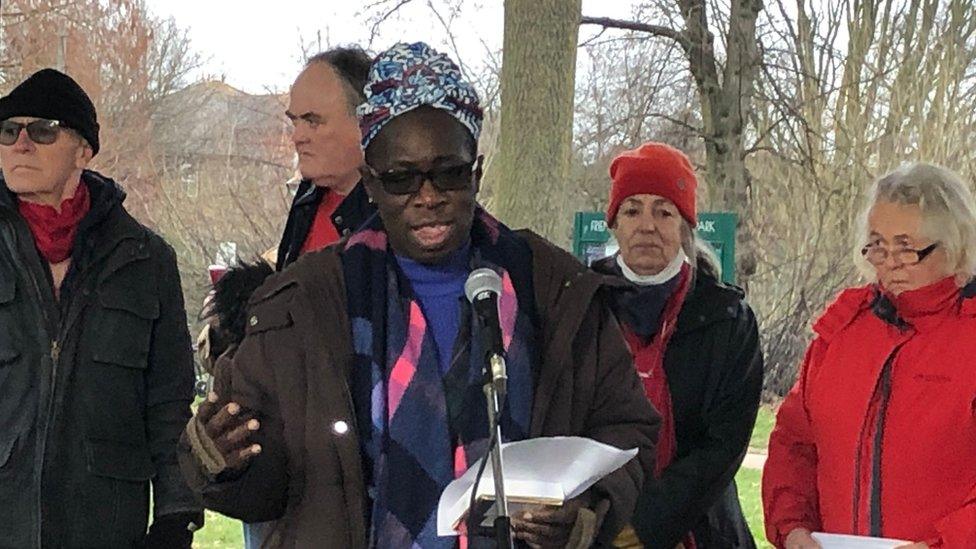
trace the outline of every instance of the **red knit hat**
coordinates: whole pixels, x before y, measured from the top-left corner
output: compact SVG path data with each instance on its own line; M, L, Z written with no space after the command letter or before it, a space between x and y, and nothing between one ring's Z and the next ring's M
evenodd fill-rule
M692 166L687 156L679 150L661 143L648 142L636 149L623 152L612 160L609 171L612 182L607 213L607 223L612 227L621 204L627 197L639 194L651 194L663 197L674 203L682 216L693 227L697 225L696 210L696 196L697 180Z

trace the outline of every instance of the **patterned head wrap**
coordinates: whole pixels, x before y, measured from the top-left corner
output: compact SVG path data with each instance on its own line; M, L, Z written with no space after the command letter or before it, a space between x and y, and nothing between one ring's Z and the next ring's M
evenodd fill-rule
M370 70L368 82L364 90L366 101L357 108L362 137L362 146L364 150L387 123L395 117L422 106L428 106L446 111L454 117L470 131L475 140L479 138L483 116L477 93L471 84L464 79L457 65L447 56L438 52L423 42L410 44L399 43L376 57Z

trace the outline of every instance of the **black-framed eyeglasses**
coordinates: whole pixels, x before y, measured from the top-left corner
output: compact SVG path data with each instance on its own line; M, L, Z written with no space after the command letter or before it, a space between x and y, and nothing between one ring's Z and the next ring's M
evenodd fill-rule
M398 195L411 195L417 193L425 181L430 181L434 187L440 191L454 191L470 189L473 183L473 175L483 162L483 158L480 154L474 161L462 164L443 166L430 170L394 170L378 173L371 166L366 166L372 177L378 180L387 193Z
M880 265L884 263L890 255L894 258L897 263L904 265L914 265L921 262L939 247L940 243L936 242L924 248L918 249L902 248L891 251L879 244L869 244L862 248L861 253L866 260L873 265Z
M0 121L0 145L9 146L15 144L22 130L26 129L29 139L36 144L53 144L57 139L60 131L63 127L60 121L47 119L39 119L26 123L22 123L9 120Z

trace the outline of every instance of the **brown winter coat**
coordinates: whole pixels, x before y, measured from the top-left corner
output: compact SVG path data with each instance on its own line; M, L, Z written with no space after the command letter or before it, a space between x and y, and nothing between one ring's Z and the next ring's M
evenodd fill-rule
M288 547L363 547L367 544L366 504L361 455L348 379L353 354L342 269L335 246L304 257L284 272L272 277L254 294L246 337L233 360L220 363L215 387L218 394L257 411L262 422L255 439L263 448L240 477L215 481L207 477L184 437L180 459L191 486L200 491L208 508L248 522L275 520L274 546ZM588 271L568 254L530 233L522 232L533 253L533 274L540 328L540 367L530 426L531 436L581 435L623 448L640 448L639 458L596 484L595 493L612 504L597 541L607 543L630 518L646 472L651 469L659 419L643 393L625 343L602 295L603 277ZM350 430L334 429L340 421Z

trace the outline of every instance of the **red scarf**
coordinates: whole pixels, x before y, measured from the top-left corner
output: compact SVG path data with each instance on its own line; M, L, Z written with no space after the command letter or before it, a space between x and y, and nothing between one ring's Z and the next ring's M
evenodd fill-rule
M79 223L90 209L90 197L87 185L80 181L73 197L61 201L60 213L53 206L18 200L18 210L27 223L34 237L36 245L44 259L51 264L58 264L69 258L73 247Z
M663 362L668 343L675 330L678 316L689 289L691 276L690 266L686 263L681 268L678 284L661 314L658 332L646 343L625 324L622 328L646 395L661 416L661 423L656 452L654 475L657 480L674 459L676 454L676 437L671 397ZM697 546L690 531L682 541L686 549L693 549Z

